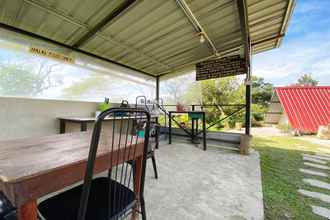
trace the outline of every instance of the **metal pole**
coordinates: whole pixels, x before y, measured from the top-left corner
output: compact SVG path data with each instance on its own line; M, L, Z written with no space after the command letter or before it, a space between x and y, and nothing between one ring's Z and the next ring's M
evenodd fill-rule
M159 76L157 76L156 79L156 100L158 104L160 104L159 101L159 89L160 91L159 84Z
M244 52L246 63L246 67L247 71L246 76L246 95L245 100L246 98L246 103L245 109L246 107L245 122L245 133L246 135L250 135L251 125L251 62L252 56L251 43L249 30L249 26L246 0L237 0L237 3L239 15L241 29L243 42L244 44Z
M159 95L159 76L157 76L156 79L156 100L157 104L156 108L159 108L160 104ZM158 117L156 117L156 123L159 123ZM166 126L166 112L165 114L165 128Z
M251 87L250 83L247 83L246 86L246 106L245 123L245 133L246 135L250 135L251 125Z
M246 86L246 110L245 129L245 133L246 135L250 135L251 127L251 105L252 101L251 94L252 87L251 86L252 82L250 81L252 80L251 73L252 52L250 37L248 37L247 42L248 46L247 63L247 69Z

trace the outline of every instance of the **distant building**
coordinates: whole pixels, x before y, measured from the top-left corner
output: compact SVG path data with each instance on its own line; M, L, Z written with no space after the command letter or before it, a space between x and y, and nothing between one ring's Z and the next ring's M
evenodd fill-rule
M325 125L330 123L330 86L289 86L285 87L275 87L269 110L266 114L265 119L265 124L280 125L290 125L291 128L302 133L316 133L320 125Z

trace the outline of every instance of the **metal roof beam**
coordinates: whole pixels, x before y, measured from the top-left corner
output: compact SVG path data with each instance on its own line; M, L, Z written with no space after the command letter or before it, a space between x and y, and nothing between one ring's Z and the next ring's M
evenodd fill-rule
M287 6L284 19L283 18L283 23L281 29L280 34L284 34L286 31L288 27L288 24L293 12L293 8L295 7L296 1L294 0L289 0ZM277 45L275 46L279 47L280 43L281 45L282 38L279 38L277 41Z
M131 67L121 63L119 63L110 59L102 57L92 53L71 46L64 43L59 42L43 36L15 27L5 24L0 22L0 28L2 28L10 31L28 36L37 39L53 44L69 49L76 52L84 54L88 56L112 63L125 68L138 72L151 77L155 78L156 76L147 72Z
M178 5L182 10L187 17L190 22L193 26L196 32L202 34L205 38L214 55L216 55L216 57L219 53L215 45L215 44L210 38L195 16L190 9L188 5L185 1L186 0L176 0L176 1Z
M246 0L237 0L237 3L239 15L240 24L242 35L243 42L244 46L244 53L246 61L247 69L247 80L250 80L251 74L251 49L251 43L250 36L248 19L247 6Z
M83 45L85 43L91 38L98 32L117 17L121 15L134 5L138 0L126 0L121 4L113 11L105 17L91 29L84 35L73 44L74 47L79 47Z
M88 25L77 19L69 15L65 14L65 12L59 11L47 5L43 4L39 2L35 2L35 0L24 0L25 2L48 12L70 23L86 30L89 32L91 29ZM103 39L104 40L114 44L117 46L121 47L128 51L130 51L137 54L137 55L142 56L155 63L164 67L169 68L169 66L163 63L162 63L155 58L145 53L139 49L127 44L128 43L117 40L110 36L108 36L100 32L96 32L95 35ZM135 0L138 1L143 1L141 0ZM74 47L77 48L79 47Z
M277 40L284 37L285 35L286 34L282 34L274 36L259 40L256 41L251 43L251 46L257 46L259 45L273 40Z

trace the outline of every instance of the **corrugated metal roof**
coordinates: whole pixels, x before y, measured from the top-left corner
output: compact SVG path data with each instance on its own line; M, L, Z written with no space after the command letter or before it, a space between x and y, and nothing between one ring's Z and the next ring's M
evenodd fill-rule
M317 132L319 125L325 125L330 123L330 86L315 86L311 87L303 86L290 86L288 87L279 87L275 88L276 93L288 117L290 123L292 127L301 131L306 132Z
M206 43L200 44L198 35L184 13L178 6L175 0L139 0L134 5L111 21L84 44L80 48L85 51L154 75L158 75L171 72L187 66L193 65L197 62L214 57ZM67 45L73 45L83 36L97 25L101 20L114 11L126 0L109 1L105 0L0 0L0 23L28 31ZM234 54L242 54L242 37L236 0L186 0L187 4L210 38L215 44L216 48L222 56ZM257 53L274 48L279 46L282 37L286 30L288 22L293 10L295 0L246 0L253 53Z

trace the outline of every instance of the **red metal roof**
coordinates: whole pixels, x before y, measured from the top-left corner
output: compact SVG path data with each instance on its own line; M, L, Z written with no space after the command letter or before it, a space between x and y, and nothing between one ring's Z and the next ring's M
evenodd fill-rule
M330 123L330 86L289 86L287 87L279 87L275 88L276 93L288 117L291 126L303 132L317 132L319 125L325 125Z

